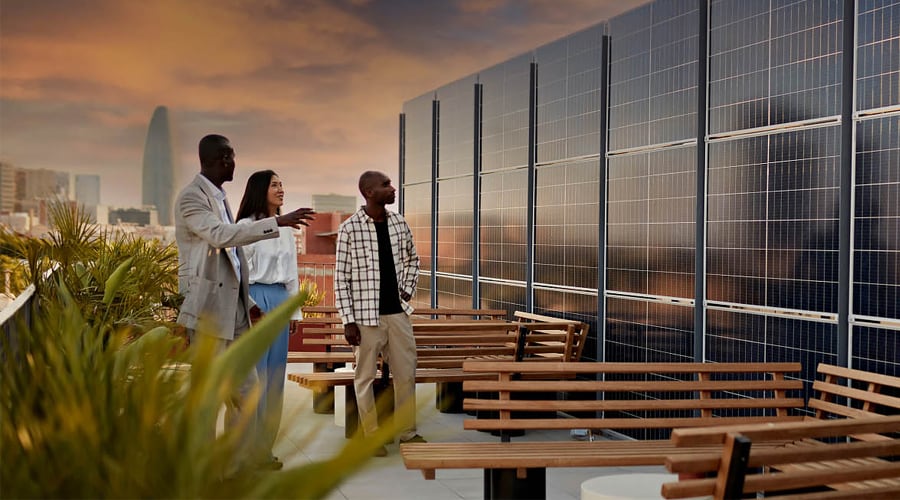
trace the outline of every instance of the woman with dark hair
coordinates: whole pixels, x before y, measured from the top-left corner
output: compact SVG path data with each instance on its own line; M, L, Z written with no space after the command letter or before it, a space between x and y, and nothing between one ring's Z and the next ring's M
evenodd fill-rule
M296 243L292 229L288 227L279 227L279 238L259 241L243 247L247 259L250 295L264 313L271 311L297 292L299 287ZM281 421L289 336L296 320L302 319L302 313L298 308L289 324L256 365L262 392L257 409L257 420L259 427L260 449L269 450L272 468L281 469L282 463L271 452ZM284 192L281 180L271 169L254 172L249 178L237 215L239 225L279 215L283 204Z

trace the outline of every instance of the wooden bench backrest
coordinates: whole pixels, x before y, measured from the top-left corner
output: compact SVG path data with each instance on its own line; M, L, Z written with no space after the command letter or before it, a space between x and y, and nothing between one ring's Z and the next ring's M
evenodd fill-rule
M432 319L461 319L496 320L505 319L507 315L507 311L500 309L464 309L458 308L452 309L446 308L416 308L411 315L414 317ZM339 317L336 306L307 306L302 308L304 314L304 318L317 319L324 317Z
M448 367L459 368L466 358L494 356L543 361L551 360L577 361L581 358L589 326L581 322L516 311L515 315L522 323L512 323L505 321L506 311L499 309L445 309L417 308L411 317L417 342L421 367ZM314 326L304 328L303 343L309 345L324 345L328 348L346 346L340 319L335 306L310 306L303 309L305 316L303 322ZM511 332L501 330L517 324L523 325L514 340L506 337ZM440 354L424 348L427 345L433 349L442 348L446 351ZM444 338L423 339L419 337L439 336Z
M478 335L496 335L500 334L507 335L511 332L515 332L517 324L504 321L493 320L489 321L449 320L423 320L412 322L414 334L417 339L421 337L425 343L428 337L447 336L459 336L461 340L465 340L469 342L477 342ZM317 344L337 344L346 343L343 336L344 331L342 326L333 325L318 327L308 327L304 329L304 334L314 337L304 339L304 343ZM321 339L322 336L331 338ZM507 337L505 341L511 341Z
M337 309L335 306L305 306L301 308L303 315L303 322L314 322L310 320L316 319L316 320L327 317L328 318L338 318Z
M475 321L442 319L414 322L413 327L419 361L418 366L424 368L436 368L447 367L460 368L465 359L491 357L521 360L558 361L571 358L571 340L575 326L571 322L539 323L522 324L493 320ZM348 346L343 336L342 326L304 328L303 343L309 345L324 345L329 347Z
M518 333L516 324L503 321L486 321L462 323L444 322L435 322L413 324L417 349L417 367L422 368L460 368L467 359L482 357L498 357L512 360L516 354Z
M460 319L501 320L507 318L507 311L502 309L455 309L433 308L416 308L413 312L413 317L425 317L435 319Z
M821 363L817 367L818 378L812 385L815 395L808 403L809 409L815 411L816 418L840 418L844 417L855 418L880 414L900 414L900 377L895 377Z
M514 311L514 316L517 320L523 323L558 323L563 322L570 323L572 327L565 340L564 361L580 361L589 331L589 325L580 321L537 314L520 311Z
M473 321L465 320L459 321L443 319L439 320L428 320L413 323L419 368L461 368L464 360L481 357L496 357L513 360L517 351L518 324L502 321ZM324 345L330 348L341 347L350 348L343 336L343 327L326 327L322 328L305 328L303 343L309 345Z
M681 481L664 484L661 492L665 498L680 498L710 495L717 499L739 497L742 490L743 494L766 491L766 497L776 496L779 491L824 486L844 490L846 494L860 498L892 498L900 492L900 462L884 460L893 456L900 456L900 415L844 419L811 420L748 426L730 426L725 429L676 429L671 439L679 446L693 446L721 442L722 451L671 456L666 460L666 467L673 473L686 474ZM883 436L879 441L855 441L851 437L859 434ZM810 498L828 497L823 491L804 495ZM697 478L709 474L714 477Z
M578 361L577 345L579 334L579 325L572 322L560 321L558 322L534 322L518 323L519 333L517 356L517 360L550 361Z
M803 419L797 410L804 407L804 400L800 395L804 384L798 379L801 368L800 363L606 363L560 362L529 363L470 361L462 365L465 372L497 373L496 379L464 382L464 390L479 396L463 400L465 410L496 412L494 417L465 420L465 429L496 430L539 429L659 429ZM574 418L550 418L512 413L530 411L577 413L589 412L590 417ZM589 393L590 399L557 398L555 393ZM572 380L578 374L594 376L600 380Z

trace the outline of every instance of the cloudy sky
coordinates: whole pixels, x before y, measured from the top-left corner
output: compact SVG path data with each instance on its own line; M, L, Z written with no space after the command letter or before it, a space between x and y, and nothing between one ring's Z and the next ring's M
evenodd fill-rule
M286 186L288 206L309 205L311 193L356 194L356 178L365 169L379 169L397 179L398 149L398 114L406 100L642 4L645 0L243 0L3 0L0 9L0 159L24 167L101 174L101 203L124 206L140 204L140 173L144 142L151 114L158 104L169 108L176 148L176 190L199 170L195 143L208 132L228 135L237 151L238 171L234 182L225 186L235 207L250 172L268 167L279 172Z

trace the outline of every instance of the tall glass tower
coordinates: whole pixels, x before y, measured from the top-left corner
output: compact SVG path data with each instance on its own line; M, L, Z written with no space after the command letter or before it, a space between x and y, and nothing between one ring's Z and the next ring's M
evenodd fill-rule
M148 129L143 159L142 178L142 204L147 205L153 205L157 208L160 225L172 225L173 162L172 143L168 112L166 106L158 106L153 113Z

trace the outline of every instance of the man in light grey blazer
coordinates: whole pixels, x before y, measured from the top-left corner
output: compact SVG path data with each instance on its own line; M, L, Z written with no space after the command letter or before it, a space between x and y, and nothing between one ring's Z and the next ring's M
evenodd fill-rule
M265 239L279 237L278 225L297 228L313 218L314 210L302 208L286 214L256 221L249 224L235 224L222 185L232 180L235 167L235 154L229 140L222 135L207 135L199 142L200 172L178 195L175 206L175 229L179 258L179 291L185 297L176 322L186 327L193 343L198 334L213 337L217 352L221 352L251 326L251 310L259 311L249 294L247 264L241 246ZM232 394L226 404L225 426L232 427L240 420L242 402L258 380L254 370L236 393ZM269 460L269 451L248 450L242 466L272 468L281 468L281 462ZM255 422L250 423L246 446L252 447ZM201 318L212 327L199 332L196 329ZM254 418L255 411L247 411L246 418Z

